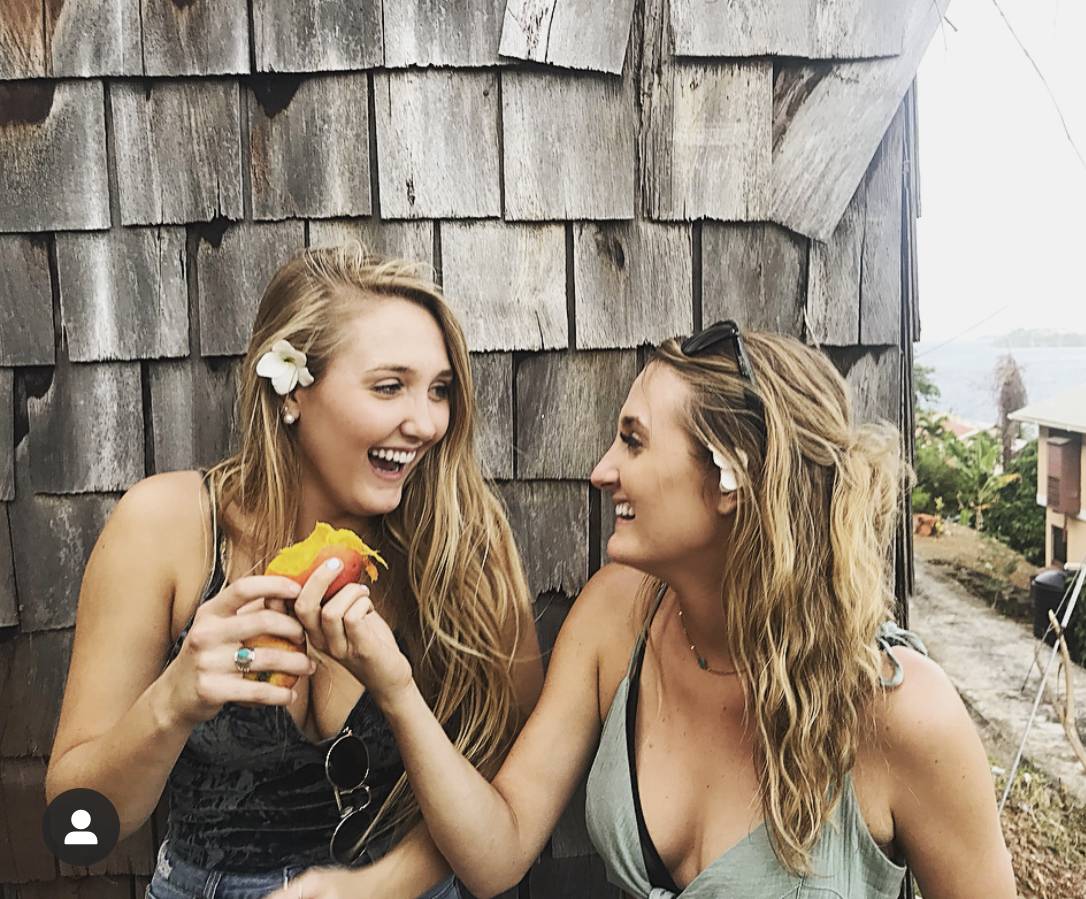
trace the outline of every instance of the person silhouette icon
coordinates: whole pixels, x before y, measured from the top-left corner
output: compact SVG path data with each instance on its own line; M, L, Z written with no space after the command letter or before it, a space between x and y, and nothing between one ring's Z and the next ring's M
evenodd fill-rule
M95 833L87 830L92 820L90 813L83 809L76 809L71 816L71 824L75 829L66 835L64 841L65 845L98 845L98 839Z

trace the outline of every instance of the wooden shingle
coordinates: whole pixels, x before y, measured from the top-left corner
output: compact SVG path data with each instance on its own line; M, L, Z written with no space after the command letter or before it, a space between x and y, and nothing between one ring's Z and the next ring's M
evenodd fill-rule
M7 502L15 497L14 455L14 372L10 369L0 368L0 501Z
M471 357L476 400L476 446L484 476L491 479L511 479L513 475L513 364L510 353L473 353Z
M280 72L343 71L379 67L383 63L382 0L252 0L253 38L257 72Z
M676 51L680 56L711 57L775 56L841 59L892 56L902 52L908 4L899 0L782 0L768 4L761 0L734 0L724 5L717 0L670 0L671 19Z
M829 239L846 209L915 76L919 62L938 25L949 0L909 0L909 22L903 52L899 56L865 62L843 62L816 71L816 77L806 78L803 73L778 75L778 84L805 84L802 94L788 94L788 116L774 149L769 219L821 241ZM781 104L780 90L774 103Z
M602 76L571 76L558 72L502 71L502 116L506 218L511 220L628 219L634 218L635 114L630 82Z
M679 63L671 60L655 63L646 52L643 74L643 110L641 141L641 187L645 214L653 219L690 220L705 218L729 221L751 221L765 218L772 158L772 63L761 61L737 63Z
M56 862L42 839L40 825L46 810L45 787L46 762L40 758L0 758L0 804L4 809L4 815L0 816L0 883L11 884L34 880L51 881L55 875ZM26 700L32 708L37 708L37 703L29 695ZM0 710L6 704L0 696Z
M151 397L151 417L153 434L154 470L158 472L208 467L223 458L236 448L236 415L235 408L239 360L232 358L197 358L191 360L151 362L148 368Z
M140 13L139 0L66 0L60 4L40 0L6 3L0 22L0 78L87 77L110 75L137 75L142 73Z
M0 504L0 629L19 625L18 604L15 576L15 565L11 537L10 516L9 518L10 503Z
M250 166L254 220L296 217L326 217L365 215L371 212L369 143L368 78L365 72L300 79L294 76L264 76L255 80L247 92L250 126Z
M827 354L849 384L853 400L854 418L857 423L884 420L900 428L902 404L902 352L896 347L869 348L857 346L851 347L829 348Z
M44 398L29 398L31 480L35 492L65 494L124 490L144 474L144 452L141 381L139 363L72 364L59 360L54 369L52 383Z
M219 80L187 80L138 83L121 82L111 85L110 96L114 126L121 219L124 225L202 222L217 218L240 219L242 211L239 87L236 82Z
M588 577L588 487L585 483L566 481L515 481L499 483L499 491L506 505L516 544L521 552L530 592L534 597L552 589L571 597L578 594Z
M139 0L139 20L143 41L144 73L149 76L202 75L245 73L249 72L249 26L246 0L219 0L215 3L186 2L175 0Z
M498 85L496 72L449 70L420 70L375 74L375 108L380 190L380 211L382 218L465 218L498 216L501 211L498 127Z
M29 2L5 4L3 16L0 20L0 79L14 79L44 77L50 73L45 46L45 33L43 27L43 3L37 0Z
M593 351L576 353L549 353L533 355L522 360L516 372L518 477L556 479L573 478L586 479L614 437L618 415L637 372L636 355L631 351Z
M58 288L70 359L77 362L183 356L188 353L188 319L184 228L175 227L156 228L129 228L82 234L57 234L56 241Z
M11 665L12 676L7 678L0 693L0 757L44 756L50 752L61 703L70 656L72 631L58 630L34 634L21 635L14 638L14 650ZM34 835L41 844L41 835L38 829Z
M805 303L808 246L806 240L771 224L728 224L705 223L702 236L702 318L705 325L721 319L734 319L746 330L769 330L798 337L803 335L803 312Z
M149 877L112 875L86 878L59 878L49 881L25 883L11 888L0 887L0 896L4 899L131 899L133 888L137 897L143 897L150 881ZM7 892L8 888L14 892Z
M313 247L336 245L351 240L358 240L365 247L375 253L424 263L428 266L433 267L434 225L429 221L386 221L375 219L356 219L352 220L319 220L310 222L309 235L309 245Z
M648 343L655 344L667 337L691 332L693 323L691 230L688 226L639 222L574 224L574 271L577 348L583 349L630 347Z
M110 219L106 161L105 120L102 83L95 81L48 82L28 81L0 84L0 197L0 232L97 229L109 227Z
M384 44L385 66L389 68L440 66L452 67L497 65L499 61L498 51L506 0L458 0L454 2L435 2L431 0L384 0Z
M200 239L196 260L200 322L200 351L204 356L237 355L245 352L260 299L269 280L279 267L304 246L304 227L301 221L257 224L242 223L228 227L217 243Z
M902 188L904 149L904 114L899 113L887 134L868 172L829 241L811 244L807 308L812 340L826 345L877 344L896 344L900 343L902 290Z
M905 113L903 108L892 123L873 162L865 184L865 226L863 252L863 276L860 293L860 342L866 345L899 345L901 341L902 293L902 243L905 130Z
M470 348L476 351L564 348L568 343L565 280L565 233L561 225L514 225L497 222L449 223L441 227L444 294L461 322Z
M49 365L54 362L54 332L51 281L46 239L0 234L0 366Z
M76 496L54 496L34 493L31 479L28 441L23 440L17 450L16 474L18 486L16 499L9 506L11 520L18 523L12 530L12 548L19 593L21 632L27 633L71 627L75 621L77 600L84 569L95 542L116 502L115 495L91 494Z
M507 0L501 35L500 53L505 56L559 66L617 74L621 73L630 35L635 3L629 0Z

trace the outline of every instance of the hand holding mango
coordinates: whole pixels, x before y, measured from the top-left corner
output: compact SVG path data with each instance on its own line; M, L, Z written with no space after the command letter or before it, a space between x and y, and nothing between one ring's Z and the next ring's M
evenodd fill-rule
M369 547L350 529L335 529L323 522L318 522L312 532L302 541L293 544L280 551L267 567L265 574L285 576L304 587L310 576L323 564L334 557L342 562L342 568L323 595L322 604L349 583L361 583L364 574L372 584L378 580L378 572L374 559L387 569L387 564L378 552ZM277 636L264 635L244 641L243 645L250 648L270 647L301 652L306 652L305 643L297 644ZM251 672L244 675L245 679L265 681L278 686L292 687L298 679L296 675L277 672Z

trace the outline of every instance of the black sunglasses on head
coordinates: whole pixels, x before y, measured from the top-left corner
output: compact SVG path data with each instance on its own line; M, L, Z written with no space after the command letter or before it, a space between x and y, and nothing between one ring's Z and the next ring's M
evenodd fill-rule
M748 410L755 414L758 428L764 437L766 430L763 403L756 391L756 382L753 367L745 349L738 325L732 320L724 320L715 323L695 334L683 340L680 346L683 353L688 356L703 356L725 351L729 347L740 374L750 385L744 389L744 399Z
M350 866L359 858L364 850L358 849L362 837L371 822L371 817L366 811L372 800L371 790L367 782L370 768L368 751L365 742L347 726L329 748L325 760L325 776L332 787L340 818L331 838L329 846L330 856L339 865ZM361 795L356 799L351 797L357 793Z
M682 341L681 350L685 355L692 356L711 354L724 345L731 345L734 359L741 374L753 387L756 383L752 365L746 353L738 325L731 319L717 322Z

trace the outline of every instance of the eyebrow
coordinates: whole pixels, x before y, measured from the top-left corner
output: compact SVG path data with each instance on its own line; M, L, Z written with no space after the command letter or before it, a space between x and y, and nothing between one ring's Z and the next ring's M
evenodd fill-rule
M620 420L620 425L624 428L637 428L647 433L647 426L636 416L625 415Z
M375 372L380 371L401 374L416 374L416 370L409 366L399 365L377 365L367 370L370 372ZM444 369L436 374L434 378L453 377L455 373L450 369Z

